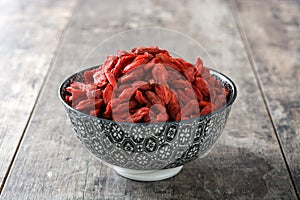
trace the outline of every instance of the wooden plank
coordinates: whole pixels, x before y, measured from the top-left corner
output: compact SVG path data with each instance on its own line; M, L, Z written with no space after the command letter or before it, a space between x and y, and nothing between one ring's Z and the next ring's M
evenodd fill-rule
M59 1L43 2L34 0L24 1L7 0L0 2L0 27L1 31L0 36L0 58L1 62L0 85L1 96L0 103L0 109L1 113L0 120L0 183L3 183L6 174L26 125L45 77L62 31L69 19L74 5L74 1L63 3Z
M294 191L271 124L245 51L229 5L225 1L215 0L200 2L195 0L186 2L178 1L154 1L141 1L138 5L133 1L119 1L113 0L100 4L97 0L81 3L63 42L61 52L56 59L53 70L37 105L12 171L3 192L4 199L296 199ZM73 134L64 110L57 98L56 90L66 75L73 73L82 63L85 56L99 42L113 34L131 27L142 27L144 26L163 26L181 31L191 36L204 45L213 57L218 69L231 77L237 84L239 91L239 96L233 108L224 134L209 155L186 165L180 174L168 180L150 183L137 182L128 180L119 176L115 172L104 165L82 146ZM177 40L169 42L175 46L185 48L192 51L186 43ZM94 57L85 63L94 62Z
M295 186L298 191L298 195L300 195L300 99L299 87L300 83L300 55L299 51L300 43L300 2L295 0L291 1L249 1L237 0L238 13L240 14L242 23L240 26L243 26L245 35L248 40L249 52L251 58L258 76L265 95L267 106L269 110L285 156L291 172Z

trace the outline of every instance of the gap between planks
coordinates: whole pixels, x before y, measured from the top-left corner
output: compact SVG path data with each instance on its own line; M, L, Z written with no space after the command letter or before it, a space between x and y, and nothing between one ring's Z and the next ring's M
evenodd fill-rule
M39 90L33 106L29 114L29 116L21 135L20 139L17 145L16 149L14 153L11 161L6 172L2 182L0 186L0 197L5 186L5 184L10 174L11 170L20 148L26 132L36 107L37 103L39 100L42 92L44 88L45 84L49 79L53 66L53 64L57 56L60 52L61 48L61 45L64 40L66 31L67 31L71 24L72 24L74 16L78 9L78 1L76 1L75 5L72 11L71 12L71 16L69 20L65 25L62 30L54 50L53 56L51 60L45 76L42 82L41 86Z
M287 160L285 154L278 132L276 128L275 122L270 110L270 108L267 100L266 95L263 89L262 83L260 79L259 74L255 60L246 34L244 30L244 25L241 17L238 12L239 12L238 9L237 5L236 0L229 0L230 4L235 21L244 47L246 51L247 55L249 61L257 83L261 95L271 123L274 132L278 143L280 148L281 153L285 164L290 178L295 192L298 199L300 199L300 195L298 191L294 180Z

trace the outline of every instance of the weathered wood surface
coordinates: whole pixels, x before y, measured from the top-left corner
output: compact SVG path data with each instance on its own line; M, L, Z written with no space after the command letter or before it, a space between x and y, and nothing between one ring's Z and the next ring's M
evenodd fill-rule
M250 1L238 0L237 7L240 15L243 28L251 49L250 53L252 58L264 92L268 108L272 117L279 138L296 187L298 191L298 195L300 195L300 94L299 90L300 80L300 1Z
M202 2L198 1L168 1L142 1L138 4L134 1L119 1L113 0L103 3L94 0L88 2L82 1L67 32L62 48L55 61L52 72L42 92L18 155L2 194L2 199L180 199L297 199L267 112L234 19L229 5L226 1L216 0ZM181 173L175 177L164 181L148 183L131 181L121 177L104 165L82 146L72 133L71 127L62 106L58 100L56 91L60 83L65 77L78 69L87 53L99 42L111 35L125 29L145 26L163 26L181 31L191 36L201 43L208 49L219 69L233 79L238 86L239 96L234 106L226 128L224 134L209 155L203 159L199 159L186 165Z
M40 90L56 48L62 31L64 27L68 22L74 6L74 1L70 1L63 3L59 1L40 1L30 0L26 1L6 0L0 2L0 27L1 31L0 36L0 60L1 64L0 71L0 89L1 93L0 106L0 192L7 172L12 161L19 142L35 104L36 99Z

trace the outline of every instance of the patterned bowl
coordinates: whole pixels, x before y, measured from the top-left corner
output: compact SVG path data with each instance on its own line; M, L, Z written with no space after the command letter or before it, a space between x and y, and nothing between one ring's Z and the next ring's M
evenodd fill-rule
M235 100L237 93L236 87L232 81L224 75L214 70L210 70L210 73L216 78L220 80L229 91L229 95L226 105L210 114L187 120L172 122L146 123L135 123L117 122L99 118L88 115L76 110L70 106L64 101L65 93L65 89L71 82L83 80L83 70L67 78L61 85L59 89L59 98L63 104L66 110L71 123L77 137L86 148L107 165L115 170L119 174L130 179L144 181L154 181L169 178L179 173L185 163L205 156L212 148L221 134L231 109L231 105Z

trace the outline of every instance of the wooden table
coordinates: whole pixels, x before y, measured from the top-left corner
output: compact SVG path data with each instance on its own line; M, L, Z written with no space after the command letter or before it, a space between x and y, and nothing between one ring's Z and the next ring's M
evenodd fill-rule
M70 0L66 1L52 0L45 1L31 0L5 0L0 2L0 60L1 64L0 83L1 94L0 105L0 163L1 199L9 200L20 199L182 199L299 199L300 191L300 16L300 2L296 0L238 0L224 1L220 0L192 1L123 1L111 0L102 2L95 0L88 1ZM104 165L82 146L73 134L64 110L57 97L57 90L60 82L67 76L79 69L85 56L98 43L113 34L123 31L146 26L152 26L170 28L186 34L202 44L208 51L221 71L233 79L238 88L238 98L235 103L223 134L213 150L203 159L199 159L186 165L180 174L170 179L157 182L138 182L129 180L119 176L112 170Z

